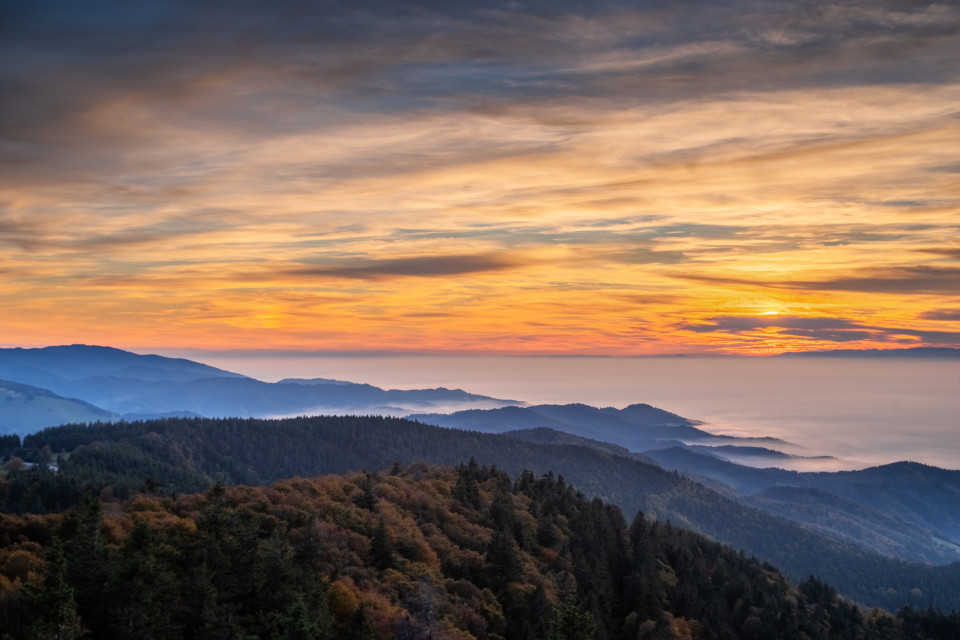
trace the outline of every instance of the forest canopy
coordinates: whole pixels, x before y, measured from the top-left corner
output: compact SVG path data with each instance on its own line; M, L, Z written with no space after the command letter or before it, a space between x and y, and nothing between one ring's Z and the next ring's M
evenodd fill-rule
M472 462L454 468L418 464L386 471L283 480L264 487L215 485L203 493L167 497L141 494L123 502L104 502L88 493L66 514L0 516L0 624L4 638L221 638L225 637L414 639L669 638L948 638L960 633L960 616L905 610L894 616L878 610L865 611L841 598L833 588L812 577L796 587L774 568L693 533L637 515L629 525L617 507L586 497L557 476L522 473L514 481L502 471Z

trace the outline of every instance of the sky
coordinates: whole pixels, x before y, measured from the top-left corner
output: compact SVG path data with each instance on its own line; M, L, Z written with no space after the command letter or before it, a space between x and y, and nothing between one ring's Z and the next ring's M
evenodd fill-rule
M6 0L0 12L0 342L7 347L83 343L129 348L624 355L687 353L750 354L843 348L960 347L960 6L957 2L743 0L616 2L190 1Z

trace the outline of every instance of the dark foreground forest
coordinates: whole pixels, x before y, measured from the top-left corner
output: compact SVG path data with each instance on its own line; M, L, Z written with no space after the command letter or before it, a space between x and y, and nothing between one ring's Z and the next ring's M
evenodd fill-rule
M454 469L417 464L374 474L360 473L280 481L266 487L216 485L203 493L170 497L142 494L123 502L103 502L89 494L65 514L0 516L0 634L5 639L90 638L453 639L769 639L960 638L960 616L904 610L895 616L878 610L866 611L840 598L833 589L815 578L794 586L775 569L695 534L637 516L629 526L618 507L588 499L558 478L524 473L513 482L506 473L472 463Z

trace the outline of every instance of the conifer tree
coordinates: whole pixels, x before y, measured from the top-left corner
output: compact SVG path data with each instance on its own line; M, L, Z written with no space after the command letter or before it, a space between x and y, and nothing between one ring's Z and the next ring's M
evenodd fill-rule
M550 624L548 636L549 640L590 640L594 638L596 627L593 614L581 611L575 593L571 592L559 606L555 608Z
M24 598L29 619L26 636L27 640L73 640L82 636L84 632L74 598L74 591L67 581L67 562L62 544L59 538L54 538L44 553L45 564L41 569L42 583L38 585L29 583L24 587Z

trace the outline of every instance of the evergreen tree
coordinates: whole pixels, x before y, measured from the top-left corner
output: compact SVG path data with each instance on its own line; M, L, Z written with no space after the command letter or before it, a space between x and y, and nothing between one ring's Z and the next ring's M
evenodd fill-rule
M371 556L374 566L381 570L385 570L393 566L395 553L394 549L390 543L389 536L384 519L381 516L371 538Z
M86 492L78 505L65 515L59 531L65 554L69 560L67 579L75 589L77 609L92 634L97 637L106 637L108 630L114 623L114 617L110 609L113 600L111 591L113 580L111 573L115 566L114 558L106 543L102 506L100 500L90 492Z
M44 555L45 564L40 571L42 583L38 585L29 582L24 588L24 599L29 620L26 632L26 640L71 640L82 637L84 631L74 597L74 591L67 581L67 561L62 543L59 538L55 538L45 550Z
M554 609L553 616L550 622L548 636L549 640L592 640L595 635L596 626L593 614L580 610L575 593L571 592L558 607Z
M111 623L117 638L137 637L143 640L155 640L181 638L182 630L176 619L183 608L179 601L179 592L176 575L164 560L163 553L155 531L149 528L142 520L138 520L120 551L116 576L116 584L111 604ZM106 637L99 633L97 637Z

